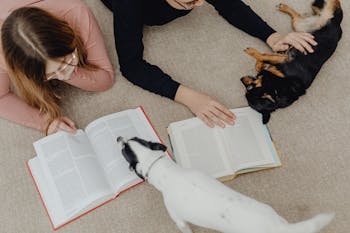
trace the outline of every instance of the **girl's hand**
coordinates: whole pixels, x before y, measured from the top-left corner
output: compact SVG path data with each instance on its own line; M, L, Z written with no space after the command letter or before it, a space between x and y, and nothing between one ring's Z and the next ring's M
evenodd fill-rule
M60 119L56 119L53 121L51 123L48 128L47 134L50 135L59 131L65 131L69 133L75 134L77 130L73 121L67 117L61 117Z
M212 128L217 125L223 128L225 127L225 123L232 125L234 125L235 115L224 106L215 99L203 93L198 92L184 86L180 85L177 92L175 97L175 101L182 103L186 106L199 118L207 125Z
M286 34L288 35L283 35L276 32L276 33L271 34L266 41L273 51L285 51L291 46L295 47L296 49L305 54L309 53L313 53L314 51L312 47L317 45L317 43L314 39L314 36L308 33L300 32L293 32Z

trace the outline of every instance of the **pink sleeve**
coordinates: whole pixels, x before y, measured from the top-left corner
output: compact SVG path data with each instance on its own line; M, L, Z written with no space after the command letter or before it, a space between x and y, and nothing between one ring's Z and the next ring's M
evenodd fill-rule
M39 110L29 106L21 99L10 91L10 83L9 78L6 73L1 73L0 69L0 117L27 127L35 129L40 131L44 131L46 124L44 117L39 114Z
M66 16L66 19L75 30L78 30L86 48L87 52L87 59L89 62L98 66L98 70L89 70L79 67L75 71L72 75L70 80L65 81L68 83L85 90L94 91L102 91L108 89L113 85L115 78L113 68L108 57L101 31L94 16L87 6L83 5L72 9Z

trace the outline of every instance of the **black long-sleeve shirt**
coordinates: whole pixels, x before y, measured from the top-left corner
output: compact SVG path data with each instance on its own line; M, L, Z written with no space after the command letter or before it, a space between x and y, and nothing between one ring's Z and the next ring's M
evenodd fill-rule
M134 84L159 95L174 99L178 88L180 84L174 80L157 66L150 64L143 59L143 52L144 48L142 40L143 34L143 25L162 25L167 23L190 12L189 10L178 10L173 8L164 0L101 0L109 9L113 11L114 19L114 28L115 42L121 71L124 77ZM207 0L207 2L213 5L220 15L226 19L229 23L251 35L265 41L275 31L244 3L240 0Z

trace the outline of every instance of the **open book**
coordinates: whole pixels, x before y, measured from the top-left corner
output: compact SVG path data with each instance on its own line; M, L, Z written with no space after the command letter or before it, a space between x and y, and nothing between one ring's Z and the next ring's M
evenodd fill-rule
M128 164L121 154L121 149L115 140L119 135L128 138L136 136L148 140L161 142L144 112L142 108L138 108L124 111L105 116L92 122L84 130L78 130L75 135L63 132L59 132L39 140L33 144L38 155L27 162L28 167L50 219L53 228L57 229L66 224L76 219L82 215L115 198L122 192L143 181L128 169Z
M266 126L262 124L261 114L248 107L230 110L236 115L235 125L231 126L227 125L224 129L219 127L211 128L207 127L202 121L197 118L193 118L177 122L171 123L168 128L168 132L173 150L173 155L178 164L186 168L195 168L204 172L222 181L226 181L232 179L239 174L280 166L281 163L272 141L268 130Z

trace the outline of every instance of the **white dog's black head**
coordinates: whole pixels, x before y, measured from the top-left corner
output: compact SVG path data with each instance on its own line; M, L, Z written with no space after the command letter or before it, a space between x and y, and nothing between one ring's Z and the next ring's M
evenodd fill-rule
M135 172L141 179L145 179L145 175L147 166L148 165L148 161L152 161L152 159L162 154L167 150L166 146L160 143L148 141L135 137L130 139L126 141L122 137L118 137L117 142L121 144L122 150L122 154L129 164L129 168Z

